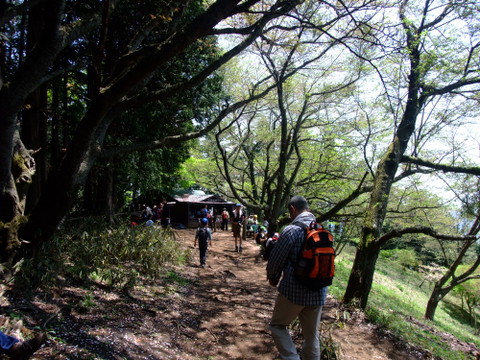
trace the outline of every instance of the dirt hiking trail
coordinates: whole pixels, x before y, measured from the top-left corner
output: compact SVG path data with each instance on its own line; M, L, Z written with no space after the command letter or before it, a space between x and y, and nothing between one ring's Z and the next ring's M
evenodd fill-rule
M270 360L279 358L268 329L268 325L277 293L277 289L267 285L265 269L266 263L259 255L259 247L250 236L243 244L243 252L240 254L234 251L234 241L231 231L217 230L213 235L213 245L209 249L206 268L198 267L198 250L196 249L192 266L201 286L205 302L201 306L212 316L206 316L203 320L200 333L196 335L214 351L208 352L212 359L260 359ZM322 327L326 333L331 333L335 342L340 344L342 351L342 359L348 360L379 359L412 359L411 355L396 349L393 343L374 334L373 328L361 321L353 319L351 324L343 323L341 327L335 326L338 304L329 296L322 317ZM193 244L193 233L183 237L183 242L188 246ZM301 344L301 336L295 336L299 347ZM202 356L208 355L203 351Z
M243 253L235 253L232 232L219 230L214 233L213 245L209 249L206 268L199 267L198 249L193 249L194 230L176 230L178 240L194 252L192 263L176 268L173 277L180 275L175 281L153 281L140 283L131 291L127 293L97 286L85 288L80 285L65 284L46 293L38 292L30 296L7 291L4 297L0 288L0 326L5 326L6 317L1 314L20 313L30 329L36 326L45 329L49 335L48 343L34 355L33 359L87 359L138 360L143 359L162 360L166 359L179 360L273 360L279 357L268 329L268 325L277 290L267 284L265 273L266 262L259 257L259 248L251 237L244 242ZM418 359L432 359L428 354L410 349L404 345L397 346L388 336L382 336L360 316L353 316L347 321L337 322L338 304L329 296L322 317L322 333L327 336L326 342L332 339L341 349L341 359L347 360ZM294 339L300 347L301 341L298 330L294 329Z

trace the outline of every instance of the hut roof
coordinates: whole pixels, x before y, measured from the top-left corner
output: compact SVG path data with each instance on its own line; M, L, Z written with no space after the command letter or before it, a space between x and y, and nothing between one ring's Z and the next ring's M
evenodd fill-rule
M226 200L219 196L214 194L206 194L202 191L195 190L189 193L173 195L173 197L176 202L183 203L207 204L210 205L232 205L235 203L230 201Z

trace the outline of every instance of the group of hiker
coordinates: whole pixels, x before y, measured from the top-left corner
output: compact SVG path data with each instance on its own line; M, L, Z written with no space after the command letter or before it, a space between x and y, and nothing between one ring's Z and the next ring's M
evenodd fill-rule
M320 349L319 326L322 308L325 303L328 287L331 282L331 277L326 283L324 277L321 282L315 282L316 279L307 279L308 282L302 281L298 272L298 262L306 252L306 244L310 232L325 235L321 251L327 253L331 252L331 269L331 275L326 275L333 277L333 246L328 249L323 248L325 241L333 244L333 238L330 233L317 224L315 216L309 211L307 200L300 196L293 196L288 204L288 208L291 224L285 227L280 234L276 233L267 238L267 229L263 226L255 227L255 242L261 246L263 258L267 260L266 275L269 284L274 287L278 287L278 292L269 326L274 341L281 359L286 360L320 360ZM206 263L208 247L212 242L212 231L209 227L209 221L208 217L202 217L198 228L195 234L194 248L198 242L200 257L200 266L205 267ZM241 228L247 225L246 216L242 209L241 204L237 204L230 217L235 246L235 252L243 252ZM302 329L304 340L301 353L299 355L289 332L288 327L297 317ZM306 277L312 277L310 272Z
M221 223L221 229L224 231L228 231L228 224L231 223L231 229L233 234L235 245L235 252L243 252L242 241L242 227L245 221L246 216L242 208L241 204L236 204L231 216L227 209L223 207L223 210L219 216L216 215L215 209L208 209L208 205L201 209L200 228L197 230L196 241L199 236L198 235L200 229L207 228L210 232L211 237L211 231L216 231L216 223ZM206 241L199 239L199 244L201 253L204 245ZM202 260L202 254L200 256Z
M231 224L231 229L234 239L234 251L239 253L243 252L243 227L245 226L247 234L255 237L259 245L266 245L267 239L264 241L258 239L264 239L268 226L268 222L264 221L263 225L259 227L257 215L251 215L247 217L240 203L237 203L231 214L225 207L219 215L214 208L209 209L207 204L202 210L201 208L199 221L203 226L204 219L206 219L206 223L213 232L215 232L217 228L217 224L221 224L220 227L222 231L228 231L228 225Z
M228 226L231 222L232 232L235 234L239 228L239 224L243 225L245 218L245 213L241 208L241 204L236 204L234 209L231 214L227 209L228 208L224 208L219 215L218 210L213 207L209 209L207 204L206 206L200 210L200 214L199 223L203 219L207 218L209 227L215 232L218 226L224 231L228 231ZM240 249L237 245L237 251Z
M164 226L168 226L170 223L170 210L166 201L164 200L158 203L160 204L155 204L151 207L145 204L138 204L136 207L132 208L131 217L131 225L134 226L141 224L148 226L158 223Z

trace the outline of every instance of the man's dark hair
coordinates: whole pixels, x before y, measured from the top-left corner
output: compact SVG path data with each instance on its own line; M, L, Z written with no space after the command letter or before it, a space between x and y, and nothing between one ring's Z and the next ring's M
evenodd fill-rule
M299 211L303 211L308 209L308 205L307 201L304 197L300 196L293 196L290 201L289 200L288 206L292 206Z

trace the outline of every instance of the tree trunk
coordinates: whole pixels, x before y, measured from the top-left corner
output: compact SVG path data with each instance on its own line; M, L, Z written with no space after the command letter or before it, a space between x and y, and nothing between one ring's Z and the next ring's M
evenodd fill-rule
M380 237L385 217L392 184L402 155L413 130L414 126L409 127L411 131L405 131L405 123L415 122L415 116L413 119L404 117L403 126L399 127L395 138L383 158L380 162L375 173L375 179L364 221L361 238L357 250L353 267L343 299L344 303L357 303L362 308L366 307L373 279L376 264L382 244L379 244L375 241Z
M41 80L52 64L55 57L62 48L62 44L58 30L63 11L63 0L38 3L38 8L45 9L43 19L43 27L34 29L39 32L36 44L32 45L27 57L18 67L8 87L2 86L0 90L0 201L1 205L0 220L2 224L0 239L0 260L9 267L13 264L21 244L17 234L20 226L24 221L25 201L28 187L35 172L35 162L31 156L31 152L26 149L20 138L18 127L17 116L24 107L26 100L41 84Z
M112 165L107 167L107 175L108 180L106 184L105 197L104 195L105 203L105 212L106 218L108 223L112 224L114 221L114 214L115 204L114 200L116 197L115 191L116 187L115 185L116 173L114 164L110 164Z
M442 277L435 282L435 285L427 304L424 317L430 320L434 320L435 313L439 303L454 287L468 280L469 278L476 270L480 265L480 256L478 256L475 262L466 270L464 270L460 275L457 271L458 267L463 263L463 260L469 249L476 244L476 240L469 240L464 243L455 260L449 267ZM474 235L478 234L479 228L478 216L472 227L468 235Z
M375 173L374 181L369 203L364 219L362 234L345 294L343 300L347 303L358 303L362 308L366 307L373 279L376 262L382 245L376 242L381 235L392 185L399 166L401 157L404 153L415 128L416 119L423 101L419 99L419 70L420 56L417 37L407 28L407 46L410 56L410 71L408 81L408 97L402 119L395 132L394 137L384 156L379 163Z
M41 197L32 212L28 222L22 230L21 234L30 244L23 255L30 255L32 250L43 242L51 238L57 227L68 212L73 204L77 199L77 193L80 185L84 183L87 176L98 154L98 149L93 145L95 132L83 129L87 131L80 131L81 135L77 133L77 139L73 141L63 160L58 168L51 172L49 177L46 183Z
M376 263L380 251L374 243L370 242L365 246L360 246L357 250L357 252L344 296L344 302L352 304L361 308L365 308L367 304L373 281Z
M36 91L27 99L28 109L23 112L22 123L22 129L21 136L26 148L31 149L35 152L36 172L31 185L27 194L26 213L29 213L41 195L41 190L47 178L47 124L46 111L47 107L46 100L46 88L42 87Z
M95 178L96 178L95 174L96 172L92 169L87 178L83 187L83 197L82 201L83 205L83 209L88 213L90 214L94 214L95 204L95 195L96 191Z
M27 214L31 210L41 195L41 189L46 181L47 173L46 157L47 137L47 87L43 85L32 92L26 100L23 113L22 111L21 134L22 141L27 149L31 149L36 152L36 172L28 192L27 198L26 209ZM27 36L26 49L27 53L31 53L33 49L41 39L41 31L38 29L44 29L46 20L45 13L45 8L41 6L33 6L28 13Z
M429 320L434 320L435 313L439 303L443 298L445 294L443 293L442 289L442 285L438 284L435 284L435 286L433 290L427 303L427 305L424 317Z
M113 215L114 213L114 203L115 179L115 168L114 161L106 163L103 163L101 167L97 168L97 173L95 177L96 181L96 188L95 193L96 195L94 201L96 212L100 215L104 216L106 221L109 223L113 223L114 219Z
M4 191L0 193L0 221L2 225L0 229L0 262L6 264L8 269L14 264L16 252L20 247L21 243L18 236L20 225L24 222L24 218L26 195L34 173L35 173L35 162L30 153L24 146L17 131L13 137L13 151L10 181L4 186Z
M13 178L5 186L4 190L1 194L0 199L0 219L1 223L0 232L0 263L6 265L9 269L13 263L13 256L16 250L21 246L17 235L19 223L19 201L16 192L15 182Z

